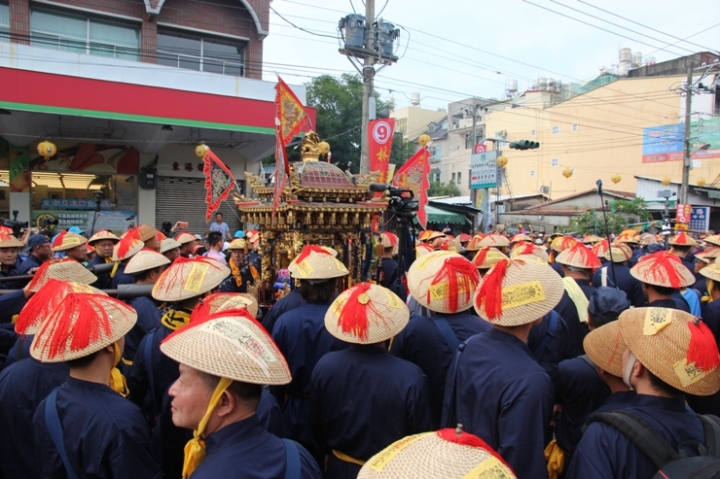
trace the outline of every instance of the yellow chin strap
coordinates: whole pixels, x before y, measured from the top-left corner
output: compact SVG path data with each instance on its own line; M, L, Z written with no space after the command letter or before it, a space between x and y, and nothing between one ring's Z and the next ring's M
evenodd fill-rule
M182 475L182 479L188 479L205 458L205 445L204 441L201 437L214 410L222 395L232 383L232 380L225 378L221 378L213 393L205 413L196 430L193 431L193 438L186 445L184 451L184 461Z
M708 278L706 281L706 290L707 294L702 297L701 300L703 302L710 302L714 299L712 297L712 292L714 288L714 284L715 284L714 280Z
M110 373L110 387L119 394L126 398L129 394L129 390L124 376L116 366L117 366L122 358L122 353L116 341L113 345L114 351L114 366Z

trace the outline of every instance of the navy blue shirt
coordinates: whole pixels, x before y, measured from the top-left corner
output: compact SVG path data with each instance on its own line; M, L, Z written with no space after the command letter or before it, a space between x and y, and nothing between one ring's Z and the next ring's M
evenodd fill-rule
M406 436L432 430L429 397L429 389L427 379L419 367L407 361L394 357L381 347L351 345L349 349L329 353L322 357L313 370L308 411L308 418L315 445L320 451L328 456L325 479L343 479L357 476L360 466L339 460L330 451L334 449L360 460L365 461L394 442Z
M560 361L572 358L574 353L574 347L571 340L569 329L564 319L555 311L552 311L543 317L540 323L531 329L528 339L528 346L533 356L554 381L557 373L557 366ZM551 319L552 315L555 315L555 326L552 331L550 327L553 323ZM545 344L545 348L541 348L546 338L550 339Z
M378 284L386 288L391 289L396 279L398 268L398 262L391 258L384 257L380 258L378 268L376 280Z
M63 432L65 448L71 465L80 478L86 477L115 479L160 478L162 473L150 454L150 435L140 410L106 385L69 378L59 387L57 395L57 409ZM45 421L45 399L40 403L33 417L35 449L35 460L41 467L41 476L47 478L66 477L64 465L52 440Z
M563 296L554 309L557 312L563 317L570 331L571 340L572 356L575 357L584 354L583 343L584 337L588 334L589 330L587 322L581 322L576 306L567 293L563 291ZM597 289L591 285L588 280L579 279L575 279L575 281L588 299L589 299Z
M111 272L105 272L103 273L94 273L98 279L93 285L95 287L99 289L111 289L112 282L112 278L110 276ZM98 265L106 264L105 258L102 257L96 254L88 263L87 267L90 269L91 268Z
M38 257L33 254L29 254L25 260L18 266L17 275L27 275L30 269L38 267L44 263Z
M38 477L40 465L34 453L33 428L33 417L40 402L56 387L64 383L68 377L69 369L64 363L41 363L31 357L15 363L12 367L8 367L0 373L0 430L5 432L0 435L0 478L33 478Z
M133 275L124 273L126 265L122 264L119 264L114 276L113 276L111 280L110 289L117 289L120 284L134 284L135 282Z
M285 446L282 440L267 432L260 427L257 416L253 415L247 419L231 424L212 434L206 438L206 457L192 474L192 479L284 479L286 466ZM297 445L300 458L300 479L321 479L322 475L313 457L302 446Z
M544 453L546 436L548 432L554 404L552 383L549 377L533 358L526 344L511 334L493 328L470 339L462 353L456 358L454 381L448 382L443 414L442 427L453 427L460 423L465 431L478 436L499 453L512 468L519 479L540 479L548 477Z
M624 264L620 263L615 263L613 267L608 264L597 270L593 276L592 281L592 285L597 288L603 286L602 282L603 272L606 276L606 286L616 288L625 292L632 306L637 307L643 307L646 301L640 281L630 275L630 268ZM613 277L613 268L614 270L614 280Z
M28 281L5 281L3 278L11 277L20 275L19 270L22 263L23 262L19 256L18 256L14 265L7 269L6 270L0 269L0 289L15 289L23 287Z
M598 376L595 365L587 362L583 356L559 362L557 378L554 382L555 390L555 403L562 405L562 410L555 419L555 436L560 447L567 454L566 459L568 464L575 447L582 437L581 429L588 415L600 407L611 394L609 387Z
M34 335L26 335L24 338L17 334L17 339L7 355L4 366L6 368L12 364L23 359L31 357L30 353L30 349Z
M286 359L293 379L289 385L271 388L282 408L284 430L286 437L296 440L309 446L312 442L307 420L307 399L310 393L310 381L312 372L316 364L326 353L346 349L349 345L332 336L325 328L324 318L330 304L318 304L306 303L299 307L288 311L279 317L272 331L272 336L278 347Z
M298 307L305 303L298 289L295 289L277 301L262 319L262 324L268 332L272 332L277 319L285 312Z
M393 339L390 350L393 355L409 361L419 366L427 377L430 385L430 398L433 426L434 430L439 427L448 372L455 354L446 341L432 318L412 314L408 325ZM491 324L466 311L461 313L445 315L438 314L433 317L442 317L446 319L454 333L460 343L474 335L492 329Z
M589 425L576 449L567 474L566 479L611 478L617 479L626 478L649 479L658 471L652 461L644 454L623 434L608 424L598 422L594 422ZM629 406L621 408L643 418L675 449L683 441L697 441L705 445L705 434L702 425L693 412L685 406L685 397L667 398L637 394ZM695 456L699 453L691 446L682 450L689 456Z
M690 313L690 309L686 302L678 292L670 299L664 299L656 300L651 303L647 304L647 307L656 307L681 310L685 312Z
M152 299L146 296L139 296L126 301L137 313L137 321L131 330L125 337L125 345L123 353L123 358L130 361L134 360L139 345L143 337L152 330L161 326L160 320L161 316L156 304Z
M719 345L720 345L720 300L715 300L704 304L702 308L702 319L709 327L712 331Z
M0 323L9 323L12 321L12 317L20 312L27 302L27 298L25 297L25 293L23 289L20 289L11 293L0 295Z

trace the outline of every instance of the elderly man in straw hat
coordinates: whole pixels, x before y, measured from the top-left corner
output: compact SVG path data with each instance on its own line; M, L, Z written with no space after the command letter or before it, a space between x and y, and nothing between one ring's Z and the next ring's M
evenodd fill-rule
M128 374L128 382L130 389L130 399L141 407L152 424L157 417L159 425L156 429L156 441L162 445L163 453L163 469L166 477L179 477L182 461L183 434L171 425L169 403L164 400L167 389L178 377L177 363L160 352L159 346L162 340L174 331L185 327L190 321L190 315L201 299L213 293L229 272L228 268L213 260L205 258L178 258L160 276L153 287L152 295L155 300L168 302L170 306L165 310L160 320L161 326L148 333L139 344L135 358Z
M395 441L409 435L432 429L427 377L418 366L390 355L386 348L386 342L406 326L410 316L408 308L397 295L385 288L369 283L359 283L340 294L325 314L325 325L330 334L351 345L348 349L329 353L322 357L313 370L308 411L308 419L315 443L325 456L324 478L329 479L355 478L361 466L372 456Z
M55 310L60 302L71 292L94 292L100 294L105 294L87 285L50 279L29 300L27 305L23 308L15 325L16 330L23 338L17 343L18 350L9 357L15 361L6 366L0 374L0 402L3 406L0 410L0 430L13 432L0 435L0 477L39 477L38 462L33 449L33 437L32 418L39 404L54 388L65 382L68 376L68 366L64 363L43 363L30 356L30 347L33 338L43 320Z
M191 257L193 253L193 248L199 243L196 237L190 233L186 232L181 232L175 236L175 240L180 244L180 256L187 258Z
M490 327L468 311L472 306L473 293L481 278L475 265L457 253L438 251L417 259L412 265L408 273L408 287L414 299L429 311L430 317L413 314L407 327L393 339L391 347L392 354L412 362L419 366L428 378L431 394L432 422L433 427L439 426L446 378L458 345L467 338Z
M616 288L625 292L633 307L642 307L645 303L645 299L640 282L631 275L627 263L632 255L632 250L626 243L612 243L610 248L605 250L603 257L606 261L604 265L595 271L592 278L592 284L596 289L602 286Z
M601 406L611 393L609 386L600 376L595 364L589 354L561 361L558 365L556 374L552 377L555 388L555 397L556 409L560 412L556 415L554 429L557 446L565 458L568 465L574 449L581 437L581 428L587 416ZM584 347L587 352L588 339L594 330L608 323L616 321L620 313L629 308L630 304L624 292L613 288L601 287L590 298L588 323L591 331L584 339ZM605 363L597 363L603 367Z
M174 261L176 258L180 256L180 250L181 244L172 238L166 238L161 241L160 248L159 252L165 256L170 262Z
M88 259L86 247L87 238L78 234L66 231L63 231L55 237L52 243L52 249L54 253L63 253L66 258L70 258L80 263L86 263Z
M248 282L252 281L253 277L250 271L250 266L245 258L248 253L248 245L246 240L242 238L235 238L226 249L230 252L229 266L231 271L231 275L223 281L220 287L220 292L226 292L247 293Z
M92 268L95 266L112 262L114 245L119 242L119 238L111 232L107 230L100 230L90 237L87 243L94 249L95 253L93 257L88 263L88 268ZM109 272L98 274L98 281L94 286L100 289L109 289L111 284L112 279Z
M666 251L660 251L655 253L642 256L635 266L631 268L630 272L632 276L641 282L642 291L647 300L647 306L678 309L690 313L690 307L679 291L695 283L695 279L691 271L686 268L678 257Z
M313 458L303 447L290 440L282 440L261 429L256 413L263 385L286 385L291 379L287 363L264 329L244 310L228 310L195 318L192 324L175 332L163 340L160 347L163 353L179 363L179 377L170 388L172 420L177 427L193 430L193 438L186 444L181 478L186 479L244 478L281 479L291 477L301 479L318 479L322 476Z
M544 450L554 404L552 382L541 366L537 364L526 344L530 331L559 301L563 293L563 281L549 265L526 259L515 259L498 263L484 278L474 295L475 309L484 320L488 321L492 328L467 340L462 353L457 356L448 380L442 421L443 425L460 424L469 432L482 438L502 456L521 479L534 479L547 477Z
M448 428L433 432L428 432L407 437L395 442L373 457L365 464L358 475L358 479L464 479L471 478L494 479L516 479L515 475L506 462L489 446L480 438L463 431L459 425L456 429Z
M286 386L273 388L274 393L283 410L284 429L286 436L299 442L313 452L314 450L307 420L307 399L310 393L310 377L313 369L322 356L329 352L346 348L347 344L332 336L325 327L324 320L325 315L336 295L337 289L337 279L347 275L348 270L334 255L330 249L315 245L307 245L288 267L292 277L300 280L300 293L305 303L299 307L287 311L279 317L272 330L272 337L287 360L292 374L292 382Z
M161 325L161 316L156 303L149 296L140 295L127 300L128 304L135 309L138 316L136 324L126 336L126 342L123 355L123 363L127 366L131 366L136 354L139 344L145 335ZM132 257L125 268L125 273L133 275L134 280L136 285L155 285L164 270L171 262L163 254L144 248Z
M52 363L63 362L69 366L69 377L65 383L51 392L39 405L33 419L36 460L40 471L38 477L92 477L115 478L128 477L161 478L161 471L151 456L149 433L141 411L110 388L111 371L120 359L125 335L135 323L136 316L132 308L120 301L100 294L84 293L69 293L42 322L32 344L31 353L34 358L42 362Z
M674 451L679 451L686 457L705 455L704 446L710 444L706 436L711 419L705 416L696 416L685 404L685 394L705 396L716 393L720 388L720 357L715 339L705 324L697 318L679 310L653 307L631 309L621 314L618 323L620 335L627 348L623 355L623 381L637 392L636 398L620 412L601 417L594 416L576 449L567 477L571 479L593 477L607 477L650 478L665 464L655 462L619 428L618 421L638 425L630 429L651 431L661 439L652 451L662 458L662 442ZM715 417L715 430L720 429Z

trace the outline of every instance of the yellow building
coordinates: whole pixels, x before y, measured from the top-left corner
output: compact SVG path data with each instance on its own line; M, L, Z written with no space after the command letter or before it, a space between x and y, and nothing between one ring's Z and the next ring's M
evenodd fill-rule
M390 113L390 117L395 118L396 120L395 132L403 134L404 141L414 141L417 137L426 132L429 123L436 122L447 118L447 112L443 111L424 109L417 106L411 106L396 109Z
M667 177L674 181L680 181L683 172L677 134L681 140L685 98L678 93L685 80L685 74L633 77L632 72L629 77L603 76L583 87L586 91L566 100L552 104L552 95L545 91L527 91L516 107L488 114L486 121L487 137L504 137L509 141L528 140L540 143L540 148L526 151L510 149L508 143L500 146L509 161L505 171L509 186L502 186L500 193L518 195L541 193L558 198L588 190L602 179L605 188L636 193L636 175L655 178ZM720 173L720 145L698 144L696 137L692 142L695 162L690 174L690 184L697 184L699 179L711 184ZM693 124L708 127L720 126L712 117L717 108L713 75L705 81L712 86L712 92L705 95L693 95ZM613 184L613 175L619 175L619 183ZM674 69L678 74L685 67Z

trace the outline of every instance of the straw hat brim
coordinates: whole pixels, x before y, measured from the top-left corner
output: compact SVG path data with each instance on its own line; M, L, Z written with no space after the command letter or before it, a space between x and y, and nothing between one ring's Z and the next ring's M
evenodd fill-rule
M171 238L167 238L161 241L160 249L160 253L162 254L182 246L180 243Z
M153 298L160 301L176 302L203 295L220 285L224 279L230 275L230 269L215 260L209 259L202 261L192 261L181 264L174 264L165 270L153 287L152 294ZM184 268L188 270L178 274L178 268Z
M10 237L10 238L5 241L0 242L0 249L7 248L22 248L26 246L24 243L13 236Z
M115 245L113 250L112 261L123 261L128 259L132 257L143 249L144 245L142 241L138 241L129 248L125 255L121 258L117 256L117 247L119 243Z
M641 282L652 285L664 287L673 287L669 284L661 281L647 275L646 272L648 272L654 268L653 261L641 260L635 266L630 269L630 275ZM692 272L688 268L681 264L677 264L677 272L681 279L679 288L689 287L694 284L696 280Z
M407 274L407 280L408 288L413 297L418 303L432 311L441 313L452 314L462 312L473 306L473 291L477 284L472 284L470 291L458 291L458 301L457 310L451 310L448 304L447 282L442 282L436 285L431 285L433 279L443 266L445 260L453 256L462 258L459 254L448 251L436 251L420 257L412 264ZM462 286L462 282L458 280L458 287Z
M553 310L560 301L564 292L564 287L562 279L549 265L536 261L531 261L523 259L511 260L502 283L502 312L499 317L490 320L485 312L484 303L482 306L480 293L482 284L476 289L474 296L474 308L481 318L499 326L514 327L534 322ZM490 269L487 274L491 274L494 269Z
M622 364L624 352L627 348L620 333L618 321L613 321L604 325L589 332L584 339L583 343L583 347L586 353L593 363L605 371L617 377L623 377L623 366Z
M152 251L140 251L132 257L123 271L128 274L132 274L153 269L162 266L170 264L172 262L162 254Z
M504 236L500 235L488 235L480 241L479 246L481 247L488 246L498 248L506 247L510 245L509 239Z
M294 261L288 266L288 270L292 278L307 280L327 280L347 276L349 272L343 263L330 254L320 254L313 252L299 264Z
M365 293L368 297L371 307L366 309L368 325L368 338L362 339L351 331L343 331L340 321L349 298L352 293L352 289L348 289L336 298L326 312L324 320L327 331L333 336L347 343L362 344L375 344L390 339L402 331L408 325L410 313L406 304L392 292L379 286L373 286Z
M716 246L720 246L720 235L711 235L704 238L704 242L712 244Z
M96 276L81 264L73 260L67 260L63 261L58 261L49 265L44 278L39 279L36 283L32 281L25 286L24 290L32 293L37 292L40 288L46 284L48 279L56 279L62 281L86 284L94 284L98 279Z
M74 292L91 293L103 295L107 296L107 293L101 290L95 288L89 285L84 284L75 282L76 283L67 283L73 286ZM33 318L32 323L26 327L24 331L15 331L19 334L26 335L32 335L36 334L44 317L39 317L37 318ZM59 302L68 294L66 294L59 297L57 301ZM23 316L23 312L21 309L20 315Z
M30 352L33 357L41 362L50 363L66 362L86 357L116 342L127 334L135 325L137 318L137 313L129 306L119 301L109 301L104 304L103 308L109 319L111 335L103 335L86 348L74 350L69 345L72 335L68 338L65 352L53 357L49 357L49 344L47 335L42 334L42 330L46 323L57 320L56 316L66 314L62 311L57 311L44 319L32 341Z
M265 385L287 385L291 380L289 368L282 354L260 325L241 316L225 316L182 329L179 333L167 338L160 346L161 351L171 359L211 375L246 383Z
M694 320L693 316L680 310L648 307L649 308L632 308L622 313L618 320L621 335L628 348L642 365L664 382L677 389L689 394L704 396L714 395L720 389L720 367L705 373L695 368L693 364L688 366L686 358L691 333L687 323ZM645 334L653 331L659 331L653 334Z
M452 479L478 477L514 479L516 477L510 469L488 451L482 448L454 443L439 437L438 432L428 432L400 439L369 459L359 472L357 479L434 479L443 478Z
M236 293L233 298L226 299L219 307L217 311L222 311L241 307L245 307L250 314L254 317L257 317L259 306L257 299L248 293Z
M88 239L87 243L92 245L94 243L98 241L105 240L110 240L114 242L115 243L119 242L120 239L118 237L111 233L107 233L100 236L100 235L96 233L95 235Z
M714 281L720 282L720 268L716 263L712 263L705 267L700 270L700 274L705 277Z
M144 224L139 226L138 227L138 239L144 242L148 241L156 236L160 231L153 227L149 225Z
M197 237L196 239L193 235L187 234L178 235L178 236L175 240L182 245L192 242L197 241Z

